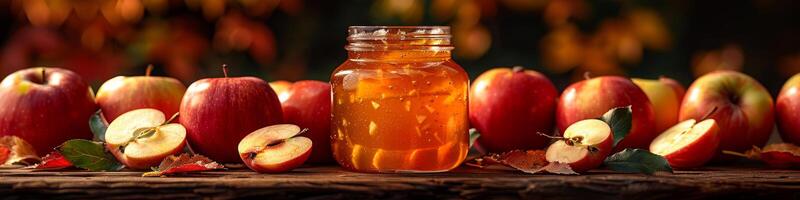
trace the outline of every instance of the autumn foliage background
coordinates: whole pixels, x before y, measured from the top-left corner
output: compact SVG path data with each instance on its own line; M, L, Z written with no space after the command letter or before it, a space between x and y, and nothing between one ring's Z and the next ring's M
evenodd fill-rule
M789 0L721 1L618 0L614 1L555 0L353 0L328 1L319 0L0 0L0 77L20 69L35 66L59 66L76 71L96 87L115 75L141 75L148 64L156 65L155 74L173 76L188 84L199 78L223 75L218 66L224 63L231 66L231 74L256 76L269 80L328 79L331 71L346 58L345 46L346 28L351 25L450 25L453 29L456 60L474 77L486 70L498 66L520 65L546 73L560 89L583 76L587 71L594 75L613 74L652 78L663 75L675 78L687 86L695 77L715 69L730 69L743 71L757 78L775 94L785 80L800 70L800 4Z

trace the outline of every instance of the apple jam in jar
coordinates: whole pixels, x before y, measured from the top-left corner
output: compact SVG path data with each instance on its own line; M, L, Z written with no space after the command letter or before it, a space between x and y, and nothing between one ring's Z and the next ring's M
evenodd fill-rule
M349 27L348 46L348 59L334 71L331 78L332 88L332 149L337 162L346 169L362 172L398 173L407 172L443 172L457 167L465 159L469 147L467 101L469 79L465 71L451 59L450 27L427 27L355 26Z

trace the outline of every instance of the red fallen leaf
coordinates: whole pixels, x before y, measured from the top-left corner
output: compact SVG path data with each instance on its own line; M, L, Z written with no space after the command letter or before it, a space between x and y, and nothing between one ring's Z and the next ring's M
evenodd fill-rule
M5 163L8 159L10 155L10 149L4 146L0 146L0 163Z
M54 151L42 158L42 162L38 164L29 167L29 169L40 170L54 170L67 168L73 166L73 164L68 160L60 153L58 151Z
M747 158L753 160L758 160L763 162L773 168L783 169L788 168L800 168L800 147L787 143L779 143L775 144L766 145L763 149L755 146L750 150L746 151L745 153L741 153L729 151L723 151L723 153Z
M40 159L34 149L33 146L21 138L14 136L2 136L0 139L0 145L4 150L0 150L0 161L0 165L29 165L34 163L40 161Z
M172 174L183 173L205 171L217 169L222 169L225 167L217 163L204 156L196 154L192 155L185 153L178 156L170 156L164 159L158 167L153 169L154 171L145 173L141 176L148 177L156 177L170 175Z
M532 174L538 173L542 171L557 174L577 174L568 165L561 163L550 163L545 158L545 151L541 150L529 150L525 151L519 150L515 150L498 154L489 154L476 158L470 160L465 163L466 165L481 168L489 168L499 166Z

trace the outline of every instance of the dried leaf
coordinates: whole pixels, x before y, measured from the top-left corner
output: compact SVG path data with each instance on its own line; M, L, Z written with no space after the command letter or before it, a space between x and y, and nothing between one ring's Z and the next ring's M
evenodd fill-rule
M465 163L466 165L485 169L487 168L502 167L498 169L508 169L521 171L527 173L534 174L542 172L547 172L557 174L577 174L568 165L560 163L550 163L545 158L545 151L541 150L528 150L526 151L518 150L511 151L499 154L488 154L471 160Z
M4 136L0 138L0 158L0 165L30 165L39 161L40 161L40 158L31 144L20 138L16 136Z
M42 158L42 162L38 164L28 167L29 169L38 170L55 170L62 169L75 166L61 154L57 151L54 151Z
M761 161L773 168L783 169L790 168L800 168L800 147L787 143L779 143L775 144L771 144L766 146L762 149L755 146L751 149L742 154L742 153L727 151L723 151L723 153L744 157L753 160Z
M164 159L158 167L153 169L153 171L144 173L142 176L147 177L157 177L180 173L186 173L193 172L206 171L218 169L222 169L225 167L217 163L204 156L196 154L192 155L184 153L178 156L170 156Z

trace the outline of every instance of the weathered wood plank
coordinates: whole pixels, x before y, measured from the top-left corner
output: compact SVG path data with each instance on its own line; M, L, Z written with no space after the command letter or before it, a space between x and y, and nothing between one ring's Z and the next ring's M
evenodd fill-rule
M50 199L81 199L92 198L115 199L153 199L176 198L203 199L228 199L258 197L268 197L280 199L297 198L317 199L322 198L346 199L455 198L478 199L511 197L529 199L552 198L564 199L581 198L604 199L629 198L645 198L649 199L726 197L735 199L748 198L800 198L800 172L789 170L773 170L738 168L712 168L702 171L677 171L673 174L642 175L614 173L610 171L596 170L581 176L547 175L532 175L503 171L482 170L471 168L460 168L451 172L434 174L367 174L344 171L336 166L302 168L286 174L259 174L245 170L215 171L168 178L140 177L141 172L91 172L79 171L31 172L24 170L0 170L0 197L7 199L45 198Z

